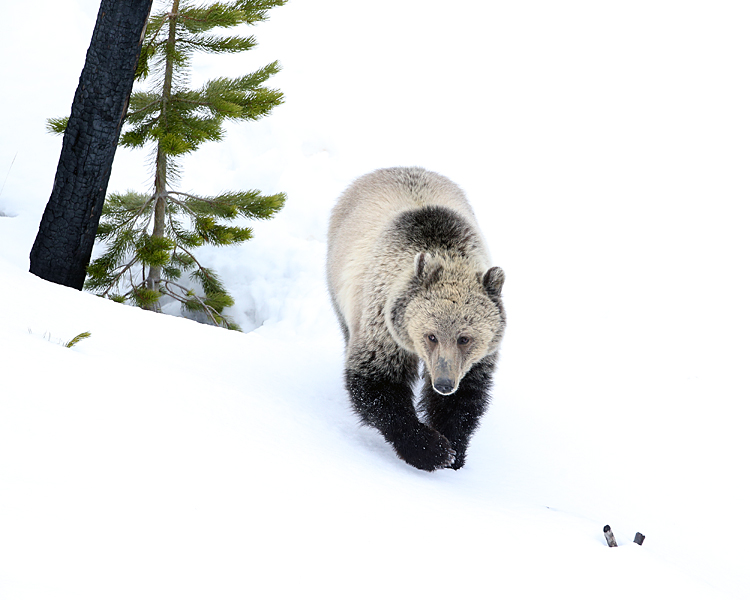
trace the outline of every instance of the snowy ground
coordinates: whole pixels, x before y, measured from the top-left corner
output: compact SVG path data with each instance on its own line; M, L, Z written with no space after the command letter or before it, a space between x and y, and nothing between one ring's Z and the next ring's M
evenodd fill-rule
M232 313L246 333L227 332L174 317L150 314L46 283L28 274L28 253L52 185L61 140L44 134L44 118L68 113L98 8L97 1L12 3L2 11L0 76L6 87L0 103L0 284L0 599L299 598L322 592L332 598L533 598L542 597L747 598L750 594L748 439L749 225L750 110L748 11L746 2L525 2L464 2L459 15L449 1L383 0L374 11L343 0L291 1L257 29L258 49L240 57L195 60L195 78L242 73L279 58L285 70L272 83L286 93L286 104L258 124L232 127L225 143L208 146L186 161L183 188L207 192L252 187L290 195L281 216L256 226L256 239L239 248L205 252L238 301ZM375 432L358 427L341 385L342 344L323 284L326 218L335 198L353 178L377 167L415 164L442 172L462 185L474 204L498 264L505 269L508 324L492 407L472 443L464 470L421 473L400 462ZM119 151L109 189L148 188L150 177L143 154ZM609 549L601 534L609 523L622 547ZM84 330L92 335L69 350L63 344ZM643 547L630 543L637 530L647 535Z

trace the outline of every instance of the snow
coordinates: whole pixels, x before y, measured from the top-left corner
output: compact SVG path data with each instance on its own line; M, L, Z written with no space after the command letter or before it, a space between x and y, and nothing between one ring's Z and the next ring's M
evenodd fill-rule
M433 597L544 597L747 598L750 594L746 532L750 527L747 418L750 317L748 207L750 147L748 6L742 2L531 2L463 3L385 0L372 8L341 0L288 3L257 28L258 48L244 56L196 58L195 79L244 73L278 58L284 69L272 82L285 92L287 102L259 123L230 126L225 142L205 147L185 161L182 187L199 192L249 188L288 192L288 204L275 220L255 224L255 239L236 249L207 250L202 257L221 274L237 302L231 313L246 333L228 332L169 315L155 315L50 284L28 274L28 255L54 176L61 141L44 132L44 118L68 112L99 5L93 0L10 4L0 25L6 93L0 97L0 461L0 599L160 598ZM376 432L358 426L342 385L343 344L327 298L323 276L327 217L336 197L352 179L374 168L414 163L443 173L464 187L482 223L496 262L505 269L508 327L490 409L476 435L463 470L422 473L401 462ZM151 179L144 153L118 151L109 189L146 189ZM602 532L609 523L621 546L607 548ZM92 336L67 349L63 344L85 330ZM647 536L642 547L631 542L637 530Z

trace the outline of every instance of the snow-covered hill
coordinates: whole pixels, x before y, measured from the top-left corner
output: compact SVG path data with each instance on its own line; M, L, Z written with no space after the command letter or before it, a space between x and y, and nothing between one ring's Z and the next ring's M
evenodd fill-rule
M454 3L384 0L375 11L339 0L288 3L257 30L258 50L226 61L196 60L196 78L245 72L278 57L285 69L273 82L286 93L286 104L258 124L231 128L225 142L204 149L185 162L184 186L199 191L253 187L289 193L289 202L279 218L255 225L256 238L242 247L205 252L238 301L232 314L246 333L228 332L171 316L146 313L41 281L27 273L28 253L52 184L60 141L44 134L44 117L67 112L99 5L95 0L8 6L0 30L5 57L0 74L18 93L0 99L0 304L0 599L296 598L319 594L334 598L528 598L547 597L746 598L750 593L744 532L750 526L747 422L750 304L748 221L750 138L747 8L739 2L524 3L467 3L459 16ZM327 299L323 277L327 215L336 197L353 178L373 168L414 163L442 172L464 186L507 281L504 292L509 322L492 403L461 471L418 472L399 460L379 435L356 424L341 382L343 344ZM119 152L110 189L145 188L150 178L143 154ZM608 549L601 532L610 523L621 547ZM63 344L85 330L92 335L70 349ZM15 49L33 36L34 46L19 56ZM643 547L630 543L637 530L647 536Z

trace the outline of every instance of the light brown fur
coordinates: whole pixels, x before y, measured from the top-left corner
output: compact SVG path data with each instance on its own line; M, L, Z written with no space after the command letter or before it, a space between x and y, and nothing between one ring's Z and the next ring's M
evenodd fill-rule
M378 170L357 180L343 193L332 213L329 230L327 273L329 290L347 343L346 376L350 396L363 421L379 428L406 461L427 471L444 466L461 467L468 439L487 403L487 390L505 325L505 313L499 296L505 278L501 269L491 266L489 253L474 214L461 189L445 177L419 168L396 168ZM445 436L417 420L409 390L421 359L436 395L454 398L455 409L423 393L429 417L446 430ZM471 371L470 383L459 387Z

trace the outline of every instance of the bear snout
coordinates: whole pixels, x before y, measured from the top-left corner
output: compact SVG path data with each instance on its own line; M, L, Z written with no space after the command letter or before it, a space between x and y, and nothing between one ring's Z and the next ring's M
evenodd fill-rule
M454 392L455 382L451 379L447 377L440 377L433 381L433 387L439 394L444 395L449 395Z
M449 395L455 392L460 375L457 371L455 357L447 357L438 352L433 357L434 361L430 370L430 374L433 388L436 392L442 395Z

